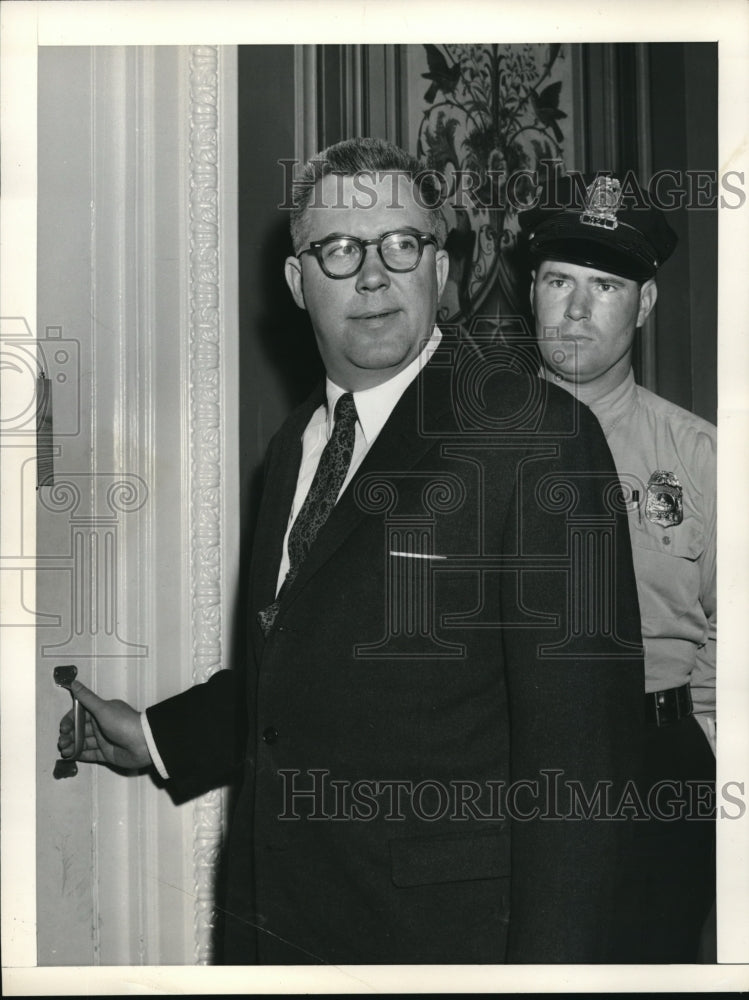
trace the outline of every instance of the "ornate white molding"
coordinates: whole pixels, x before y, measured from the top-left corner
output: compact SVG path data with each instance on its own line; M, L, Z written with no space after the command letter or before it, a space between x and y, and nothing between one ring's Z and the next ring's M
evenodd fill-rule
M201 683L222 666L222 425L222 355L219 241L219 49L215 46L190 47L189 68L189 287L190 313L189 407L190 419L190 525L193 682ZM220 788L199 799L194 806L194 830L193 853L195 896L195 959L198 964L208 964L213 956L213 934L215 922L214 889L223 830L224 800Z

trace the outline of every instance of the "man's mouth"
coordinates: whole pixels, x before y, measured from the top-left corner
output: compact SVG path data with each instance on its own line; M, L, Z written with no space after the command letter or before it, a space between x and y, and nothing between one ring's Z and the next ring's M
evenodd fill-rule
M575 342L583 340L587 341L595 339L592 335L581 331L563 331L559 333L558 339L562 341Z
M374 310L359 314L355 314L352 318L356 320L371 321L382 320L392 316L399 310L393 308L392 309Z
M371 310L351 317L352 320L360 329L379 330L386 328L392 319L396 316L399 311L398 309L384 309L382 310Z

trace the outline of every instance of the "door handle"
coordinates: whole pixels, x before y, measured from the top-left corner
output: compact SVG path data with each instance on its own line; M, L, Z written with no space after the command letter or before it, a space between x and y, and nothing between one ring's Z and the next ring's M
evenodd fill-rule
M58 759L55 764L53 775L56 779L74 776L79 772L76 762L83 750L85 731L85 715L83 707L71 691L73 702L74 739L74 752L71 757L64 759ZM56 684L70 691L70 685L77 675L77 667L73 665L56 666L53 671L53 677Z

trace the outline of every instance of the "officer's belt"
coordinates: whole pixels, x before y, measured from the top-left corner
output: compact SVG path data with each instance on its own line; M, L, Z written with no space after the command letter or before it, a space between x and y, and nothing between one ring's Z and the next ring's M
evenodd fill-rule
M646 706L646 717L649 724L660 726L672 724L683 718L690 716L693 712L693 706L690 686L688 683L678 687L645 694Z

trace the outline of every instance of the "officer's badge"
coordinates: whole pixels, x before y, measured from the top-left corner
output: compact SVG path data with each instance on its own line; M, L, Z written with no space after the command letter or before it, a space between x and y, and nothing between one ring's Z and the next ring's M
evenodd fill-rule
M620 206L622 195L620 182L615 178L607 176L598 176L586 189L585 209L580 216L580 222L587 225L613 230L618 227L616 213Z
M651 522L664 527L671 527L683 522L683 488L673 473L659 470L652 473L648 482L646 504L645 508L646 516Z

